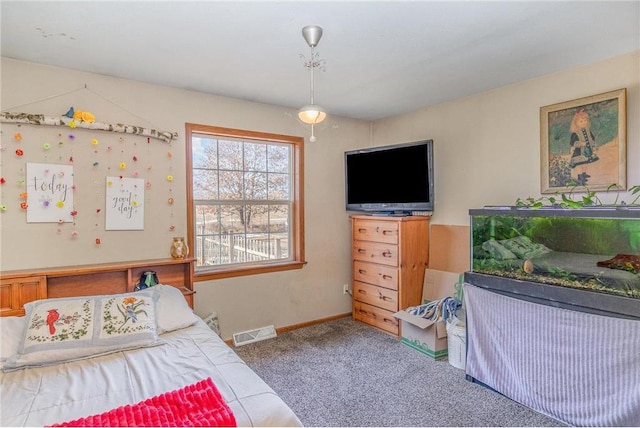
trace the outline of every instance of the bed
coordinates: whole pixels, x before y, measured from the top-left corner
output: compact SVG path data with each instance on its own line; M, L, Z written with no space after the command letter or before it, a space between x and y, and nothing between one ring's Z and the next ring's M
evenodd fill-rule
M110 411L210 379L232 412L238 426L301 426L301 422L292 411L264 381L247 366L188 306L182 294L173 286L159 285L143 291L113 295L36 300L25 305L25 317L0 317L2 332L0 391L2 403L0 426L41 426L62 423ZM93 322L106 324L110 317L122 316L127 325L119 331L123 337L109 337L106 342L94 335L89 346L63 348L60 340L42 344L30 329L37 327L42 333L80 335L80 331L89 335L99 330L86 323L76 330L68 326L86 315L87 307L91 307ZM51 314L55 306L58 316L43 318L38 312ZM149 326L147 332L142 325Z

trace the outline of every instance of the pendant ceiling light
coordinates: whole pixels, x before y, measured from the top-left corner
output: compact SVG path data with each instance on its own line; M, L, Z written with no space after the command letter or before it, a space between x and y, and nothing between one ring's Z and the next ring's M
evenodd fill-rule
M303 122L311 125L311 134L310 141L313 142L316 140L314 133L314 125L321 123L326 118L327 114L321 107L314 104L314 68L319 67L323 63L316 58L315 48L318 44L322 36L323 32L321 27L313 25L309 25L302 28L302 35L311 50L311 56L305 67L309 68L310 74L310 103L299 110L298 115L299 119Z

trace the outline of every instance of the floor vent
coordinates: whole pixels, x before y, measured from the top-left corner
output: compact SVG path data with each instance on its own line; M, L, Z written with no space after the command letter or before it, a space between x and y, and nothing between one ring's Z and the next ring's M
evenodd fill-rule
M233 334L233 340L234 346L239 346L259 341L276 337L277 335L275 328L272 324L271 326L262 327L257 329L237 333Z

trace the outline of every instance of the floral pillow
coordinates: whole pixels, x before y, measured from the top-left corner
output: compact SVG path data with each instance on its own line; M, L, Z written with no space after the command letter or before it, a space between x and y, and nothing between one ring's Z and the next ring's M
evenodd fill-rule
M47 365L124 350L155 345L159 343L156 324L156 305L158 293L152 290L126 294L38 300L25 305L26 312L24 333L17 354L7 360L3 369L6 371L25 367Z

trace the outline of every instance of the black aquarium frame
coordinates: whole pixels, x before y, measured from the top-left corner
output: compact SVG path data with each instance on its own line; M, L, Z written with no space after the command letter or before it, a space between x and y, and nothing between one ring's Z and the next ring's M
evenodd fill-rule
M630 319L640 320L640 299L601 293L585 290L522 280L478 273L467 271L464 275L464 282L509 297L549 306L599 315Z

